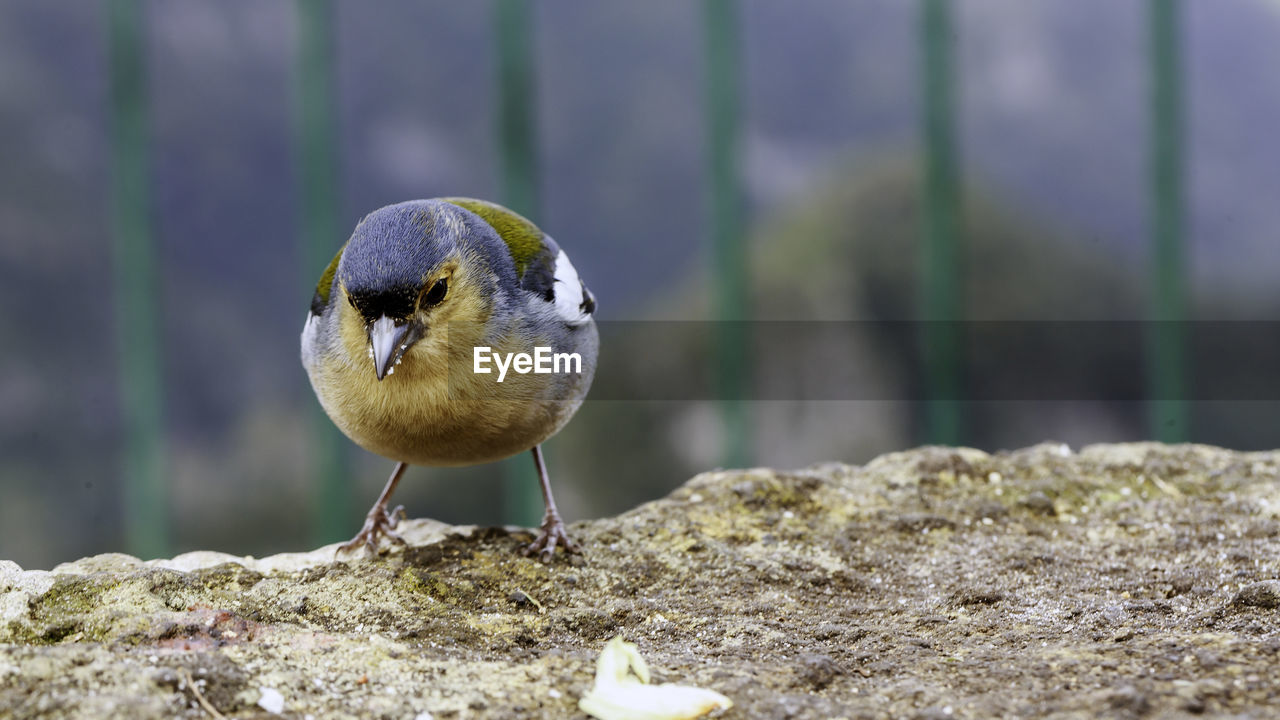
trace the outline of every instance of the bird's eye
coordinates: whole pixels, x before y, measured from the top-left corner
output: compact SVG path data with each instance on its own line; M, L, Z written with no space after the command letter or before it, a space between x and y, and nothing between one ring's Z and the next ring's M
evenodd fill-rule
M442 278L435 282L423 297L422 304L426 306L433 306L439 304L445 297L448 287L446 279Z

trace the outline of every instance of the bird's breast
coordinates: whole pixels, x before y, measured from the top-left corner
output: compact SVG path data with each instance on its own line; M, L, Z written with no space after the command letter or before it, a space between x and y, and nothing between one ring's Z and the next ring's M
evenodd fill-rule
M529 449L557 432L577 410L590 385L596 361L596 331L593 323L558 338L541 338L542 346L517 333L493 344L423 342L411 347L393 373L378 381L368 355L348 352L315 353L304 361L314 389L328 415L347 436L369 451L400 461L428 465L464 465L494 461ZM477 365L478 355L489 357L489 362ZM553 365L557 355L562 356L560 366ZM576 365L568 356L579 356Z

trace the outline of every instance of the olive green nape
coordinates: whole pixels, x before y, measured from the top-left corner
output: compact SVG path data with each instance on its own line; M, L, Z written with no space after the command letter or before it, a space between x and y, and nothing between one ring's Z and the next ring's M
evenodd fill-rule
M529 263L544 249L543 239L545 235L533 222L513 211L495 203L472 198L450 197L443 200L469 211L480 217L493 228L508 247L515 266L517 276L522 278Z
M339 249L323 272L317 285L315 296L319 301L321 307L328 305L329 300L333 283L342 253L346 246L346 242Z

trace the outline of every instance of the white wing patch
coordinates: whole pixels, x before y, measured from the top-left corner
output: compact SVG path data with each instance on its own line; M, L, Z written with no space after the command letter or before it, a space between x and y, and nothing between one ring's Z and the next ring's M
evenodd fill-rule
M304 366L310 369L315 358L319 351L318 338L320 318L308 312L301 338L301 354Z
M318 331L319 318L308 311L302 335L302 344L305 349L315 344Z
M585 311L583 307L584 303L583 286L577 272L565 252L561 250L555 259L554 278L554 303L557 314L569 325L580 325L590 320L590 313Z

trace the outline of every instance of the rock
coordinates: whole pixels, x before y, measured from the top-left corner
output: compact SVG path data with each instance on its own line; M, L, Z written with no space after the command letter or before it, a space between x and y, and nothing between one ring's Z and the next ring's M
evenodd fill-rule
M973 587L959 590L952 595L952 601L957 604L967 606L974 606L995 605L1005 598L1001 591L986 587Z
M1114 709L1132 717L1140 717L1149 713L1151 709L1150 699L1146 695L1130 685L1125 685L1118 688L1107 696L1108 703Z
M665 498L616 517L575 524L570 531L586 550L585 559L544 564L516 552L529 535L518 528L461 528L412 519L399 528L410 542L371 558L360 552L334 557L334 547L257 559L203 551L148 563L120 554L98 555L41 572L0 561L0 717L207 717L186 677L215 710L229 716L461 718L573 718L604 642L616 634L637 645L658 681L709 688L733 699L732 717L774 718L1000 716L1159 717L1198 712L1267 717L1274 699L1270 679L1280 643L1280 584L1256 558L1280 557L1280 534L1269 530L1280 504L1280 454L1145 444L1067 449L1055 443L993 456L971 449L928 448L885 455L860 468L826 462L794 473L757 469L704 473Z
M1037 490L1028 494L1021 504L1026 509L1034 513L1049 516L1056 514L1056 510L1053 501L1042 491Z
M799 657L799 676L810 689L821 690L829 685L842 671L834 659L827 655L816 653L802 653Z
M1236 606L1272 609L1280 608L1280 581L1274 580L1267 580L1253 583L1241 589L1233 599L1232 604Z

